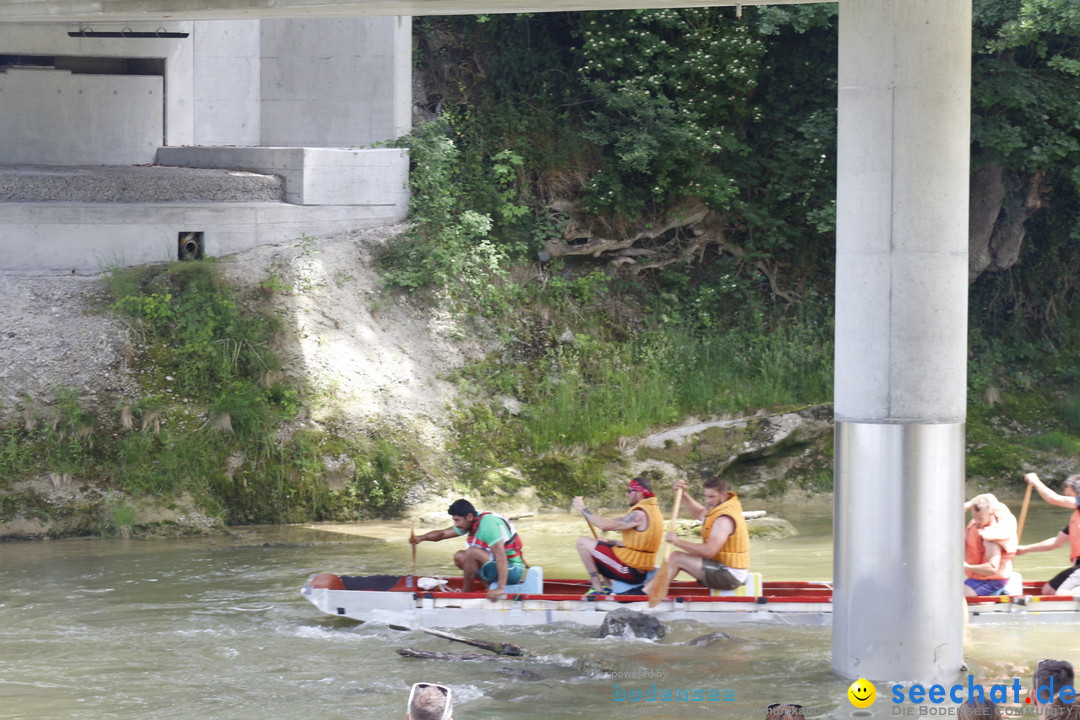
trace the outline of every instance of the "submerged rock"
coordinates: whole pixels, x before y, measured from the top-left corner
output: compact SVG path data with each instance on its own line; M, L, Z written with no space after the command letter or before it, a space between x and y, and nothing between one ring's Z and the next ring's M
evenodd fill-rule
M591 653L589 653L574 661L573 666L574 670L591 676L608 675L615 670L615 663L610 660Z
M624 608L620 608L607 614L597 633L597 637L615 636L620 637L636 637L648 639L655 639L662 638L666 633L666 628L660 621L653 616Z
M798 532L791 522L783 518L773 515L750 519L746 522L750 538L779 539L796 536Z
M497 672L502 675L507 676L515 680L530 681L538 681L544 679L542 675L526 668L516 667L500 667Z
M691 646L708 646L723 641L734 640L733 636L719 631L697 637L689 641L687 644Z

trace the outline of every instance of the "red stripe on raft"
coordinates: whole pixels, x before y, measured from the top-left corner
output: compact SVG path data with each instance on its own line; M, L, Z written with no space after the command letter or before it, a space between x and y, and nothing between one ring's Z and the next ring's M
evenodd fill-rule
M815 604L831 604L831 597L816 595L779 597L767 596L685 596L676 594L667 596L667 600L700 603L729 603L758 604L761 597L765 598L768 604L802 603ZM510 594L507 599L516 600L537 600L558 602L565 601L587 601L583 594L546 593L544 594ZM481 593L442 592L430 594L436 599L484 599L487 594ZM648 598L640 595L611 595L597 597L595 601L606 601L610 600L630 604L638 602L647 602Z
M313 588L323 588L335 590L345 590L345 586L340 578L337 574L325 573L321 573L313 575L307 584Z

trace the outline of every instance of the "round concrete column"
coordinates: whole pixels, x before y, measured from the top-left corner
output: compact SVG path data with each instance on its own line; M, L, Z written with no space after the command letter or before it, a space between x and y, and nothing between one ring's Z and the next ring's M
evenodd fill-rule
M971 0L840 0L835 396L836 429L833 669L848 678L936 681L955 677L962 665L962 534L966 396L967 264L971 31Z

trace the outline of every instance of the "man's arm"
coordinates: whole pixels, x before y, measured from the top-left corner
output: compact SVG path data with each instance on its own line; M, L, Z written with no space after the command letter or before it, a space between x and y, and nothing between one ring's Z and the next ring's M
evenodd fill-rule
M1017 550L1016 555L1018 556L1032 552L1041 552L1056 549L1066 544L1070 538L1065 532L1059 532L1056 536L1034 544L1020 546Z
M598 528L604 531L622 531L636 528L646 521L648 516L642 510L632 510L625 515L616 519L606 518L595 514L586 508L584 511L589 521Z
M704 558L711 558L715 555L735 530L735 521L730 517L724 514L713 523L712 531L706 543L697 543L681 539L673 532L668 532L666 537L667 541L688 554Z
M978 564L974 564L964 563L964 569L983 576L996 574L999 572L1001 557L1001 546L995 542L984 540L983 543L986 560L982 563Z
M706 508L700 503L695 500L689 493L687 489L687 485L684 480L680 480L673 486L676 491L681 487L683 491L681 502L691 516L699 520L703 520L706 513Z
M1029 473L1024 476L1025 481L1036 489L1042 499L1053 505L1070 509L1078 509L1077 498L1063 495L1053 491L1043 483L1036 473Z
M582 512L591 524L604 531L620 531L635 528L648 518L642 510L633 510L622 517L617 519L606 518L598 515L585 506L582 496L573 497L572 506L575 511Z
M508 578L508 559L505 550L504 542L500 540L492 545L490 547L496 566L497 572L497 588L492 588L487 590L487 597L490 601L494 601L504 594Z
M421 535L410 537L410 543L415 544L425 541L439 541L452 538L457 536L456 528L452 526L444 529L430 531Z

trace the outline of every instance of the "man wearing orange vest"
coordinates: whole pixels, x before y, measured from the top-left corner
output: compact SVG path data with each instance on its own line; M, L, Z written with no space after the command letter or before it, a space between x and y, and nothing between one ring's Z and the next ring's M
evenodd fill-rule
M965 530L965 554L963 567L967 578L964 584L964 596L985 596L1000 595L1012 573L1012 560L1017 550L1017 522L1011 511L992 494L986 493L978 495L965 504L965 510L972 510L972 519Z
M490 512L477 513L476 509L468 500L458 499L448 509L454 524L450 527L411 537L410 543L415 544L425 541L439 541L465 535L466 548L455 553L454 562L463 572L463 592L473 592L473 583L479 580L485 583L495 582L497 586L486 590L487 598L492 601L499 599L505 592L506 585L521 583L526 568L522 552L523 544L511 522L500 515Z
M606 595L612 592L611 586L601 583L601 576L635 585L641 585L650 571L655 567L664 529L664 519L648 480L638 477L630 481L626 492L631 511L619 519L610 519L599 516L586 507L581 496L573 498L572 505L575 510L584 514L588 522L603 531L621 531L622 539L618 541L599 540L593 537L578 537L577 549L589 575L592 588L586 595Z
M670 578L674 579L680 571L686 571L702 586L719 590L732 590L744 584L749 576L749 536L740 501L735 493L728 490L727 482L721 477L710 477L704 481L704 505L696 501L685 491L686 483L680 480L674 487L685 490L681 500L692 516L702 521L701 544L680 539L675 532L668 532L665 539L679 549L671 552L668 562ZM646 595L649 591L649 583L644 589Z
M1063 481L1063 494L1059 494L1049 489L1038 477L1036 473L1029 473L1024 476L1025 481L1036 489L1041 497L1050 504L1073 510L1068 523L1056 536L1034 544L1019 547L1016 554L1021 555L1031 552L1051 551L1068 543L1070 547L1070 558L1073 564L1070 568L1064 570L1045 584L1041 591L1043 595L1074 595L1080 586L1080 475L1072 475Z

